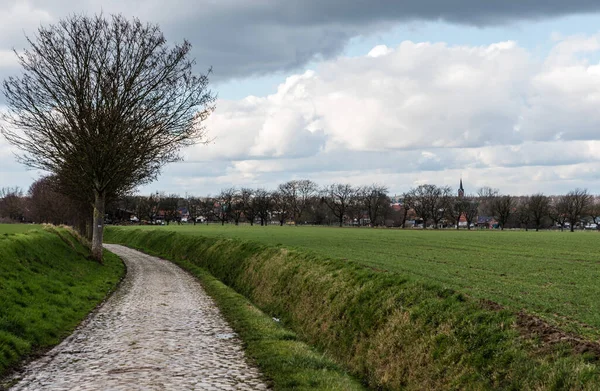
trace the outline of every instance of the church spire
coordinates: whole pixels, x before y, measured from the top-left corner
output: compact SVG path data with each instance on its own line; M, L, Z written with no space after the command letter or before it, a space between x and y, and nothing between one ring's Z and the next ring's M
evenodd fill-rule
M462 177L460 179L460 185L458 191L458 197L461 198L464 196L464 190L463 186Z

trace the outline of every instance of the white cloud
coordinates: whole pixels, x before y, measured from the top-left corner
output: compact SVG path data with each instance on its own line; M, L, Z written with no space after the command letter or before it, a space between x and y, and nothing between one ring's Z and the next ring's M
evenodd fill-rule
M407 41L394 48L377 46L363 57L341 58L320 63L313 71L288 77L272 96L251 97L238 101L219 101L216 112L207 123L217 142L204 150L204 164L218 159L226 165L216 177L222 182L268 186L297 177L306 177L321 181L343 181L359 184L381 181L397 192L427 181L453 185L461 175L473 185L489 185L517 193L544 191L548 193L564 191L577 184L600 192L591 179L599 176L596 166L600 161L600 143L597 131L600 126L600 66L589 59L600 53L599 36L560 38L547 58L541 60L511 41L484 46L449 46L443 43L416 43Z

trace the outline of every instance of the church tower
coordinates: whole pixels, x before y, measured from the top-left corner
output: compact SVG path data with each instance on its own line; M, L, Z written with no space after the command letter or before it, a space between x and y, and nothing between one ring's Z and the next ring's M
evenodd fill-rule
M458 191L458 196L459 198L463 198L464 196L464 190L462 181L462 177L460 180L460 185Z

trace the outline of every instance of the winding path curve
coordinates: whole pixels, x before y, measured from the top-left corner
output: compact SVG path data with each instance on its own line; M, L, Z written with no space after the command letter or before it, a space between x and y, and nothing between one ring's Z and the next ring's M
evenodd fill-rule
M172 263L119 245L105 245L107 249L121 257L127 265L127 275L117 291L68 338L42 358L30 364L21 376L22 380L10 390L263 390L268 389L257 369L251 366L246 360L239 340L220 314L216 306L194 278Z

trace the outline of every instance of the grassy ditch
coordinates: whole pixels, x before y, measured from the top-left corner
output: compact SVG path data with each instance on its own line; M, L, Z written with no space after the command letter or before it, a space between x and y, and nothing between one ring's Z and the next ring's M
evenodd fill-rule
M342 391L363 390L363 386L344 371L339 366L298 339L296 334L284 328L254 306L244 297L222 283L202 268L190 261L179 259L177 263L197 277L207 292L216 302L224 316L245 343L245 353L252 357L269 379L276 390L312 390L331 391L338 390Z
M124 267L119 258L112 254L106 253L104 267L88 258L89 251L72 232L64 228L46 228L18 234L0 234L0 377L27 356L48 348L70 334L89 312L95 308L117 284L124 272Z
M458 292L421 281L414 281L398 273L378 271L350 262L244 241L186 235L162 231L127 230L112 228L107 233L107 240L125 244L167 258L205 268L224 283L233 288L269 314L278 317L302 339L335 359L373 388L395 389L597 389L600 385L600 369L594 349L576 349L569 339L558 338L550 344L544 337L544 332L527 328L528 322L519 322L523 316L488 302L473 299Z

